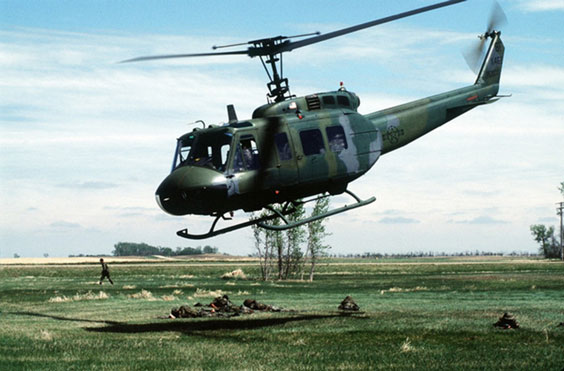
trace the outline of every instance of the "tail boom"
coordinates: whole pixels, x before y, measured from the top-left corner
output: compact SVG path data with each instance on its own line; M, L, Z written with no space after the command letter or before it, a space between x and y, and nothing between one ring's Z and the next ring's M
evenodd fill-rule
M478 75L476 82L472 85L393 107L380 111L365 115L382 134L383 143L382 154L392 151L405 145L433 130L460 115L480 105L492 103L498 100L496 97L498 92L504 52L504 47L500 37L500 32L493 31L485 36L493 38L491 42Z

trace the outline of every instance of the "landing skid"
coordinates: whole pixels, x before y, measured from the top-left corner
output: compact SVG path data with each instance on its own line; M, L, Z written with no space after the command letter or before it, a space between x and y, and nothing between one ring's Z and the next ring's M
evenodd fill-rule
M231 219L222 215L217 216L212 224L210 229L207 233L203 234L189 234L187 228L177 232L177 236L181 237L194 240L200 240L210 238L215 236L233 231L266 222L267 221L281 217L279 213L269 215L255 219L217 230L215 230L216 225L220 219L227 220ZM288 202L283 209L281 215L287 215L293 213L296 209L288 207L292 204Z
M270 206L265 208L273 213L272 214L228 227L217 230L215 230L216 225L220 219L229 220L225 215L217 215L209 231L204 234L190 234L186 228L177 232L178 236L189 239L200 240L210 238L222 234L255 225L268 230L278 231L282 231L290 229L334 215L367 205L375 201L375 196L365 200L362 200L349 190L344 191L355 199L355 203L331 210L323 214L303 219L298 221L291 222L285 217L295 212L295 205L297 205L315 201L322 198L330 196L321 196L310 200L298 202L294 201L285 203L281 210L277 210ZM279 218L285 223L281 225L266 224L268 221L273 220Z
M362 200L350 191L346 190L344 191L357 201L351 205L346 205L340 208L330 210L325 213L293 222L288 221L284 214L279 212L270 206L266 207L269 210L276 214L285 224L279 225L266 224L264 220L256 224L260 227L268 230L281 231L287 230L293 228L334 215L367 205L375 201L375 196L365 200ZM321 198L328 197L330 196L321 196L304 202L303 203L315 201Z

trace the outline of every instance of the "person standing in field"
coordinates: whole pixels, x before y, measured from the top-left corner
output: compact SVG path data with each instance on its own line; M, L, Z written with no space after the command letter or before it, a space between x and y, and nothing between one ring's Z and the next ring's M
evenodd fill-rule
M104 262L103 258L100 258L100 262L102 266L102 269L101 276L99 284L102 285L102 283L103 279L107 277L110 283L113 285L113 282L110 277L108 264Z

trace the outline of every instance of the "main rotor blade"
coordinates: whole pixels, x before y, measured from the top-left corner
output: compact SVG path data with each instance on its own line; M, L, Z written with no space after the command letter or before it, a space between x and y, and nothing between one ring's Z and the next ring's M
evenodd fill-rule
M118 63L124 63L144 61L152 60L167 59L177 58L198 57L208 56L225 55L248 55L248 50L241 51L215 52L203 53L181 54L162 55L154 56L148 56L138 57L126 60L121 61Z
M247 55L251 57L275 55L302 47L320 42L347 34L378 25L432 10L456 4L467 0L450 0L390 16L361 24L309 38L294 42L291 42L288 37L281 36L273 38L262 39L248 42L247 44L260 44L264 42L269 45L261 45L251 46L246 50L219 52L184 54L177 54L154 56L146 56L125 60L118 63L124 63L164 59L211 56L226 55ZM238 44L227 45L229 46L236 46L243 45L243 43ZM305 35L298 35L293 37L307 36ZM216 46L214 49L220 48Z
M335 31L329 33L295 42L291 42L280 45L280 48L276 48L276 52L284 52L330 39L378 25L414 15L439 8L456 4L467 0L451 0L405 12L379 19L350 27Z

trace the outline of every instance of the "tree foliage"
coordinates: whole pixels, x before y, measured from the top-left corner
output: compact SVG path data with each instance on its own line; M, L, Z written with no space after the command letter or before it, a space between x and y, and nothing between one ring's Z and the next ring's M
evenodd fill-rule
M560 245L555 236L554 235L555 230L553 226L548 227L538 224L540 225L531 225L530 229L534 239L540 244L539 251L545 258L560 258Z
M275 275L279 279L287 279L293 277L303 277L306 254L312 266L310 270L310 279L313 279L314 268L318 259L328 247L322 243L326 235L324 224L325 218L305 225L300 226L289 229L284 232L267 230L254 225L253 232L255 243L256 254L259 258L262 279L266 280L270 279ZM296 203L294 212L287 216L288 222L292 223L303 219L307 214L303 203ZM329 198L323 198L315 203L311 216L319 215L327 211L329 203ZM261 218L269 215L269 211L263 211L260 215L252 217ZM272 221L272 225L279 225L281 220L277 218Z
M326 231L324 224L326 222L326 218L308 223L307 228L308 235L307 236L307 253L310 263L310 269L309 280L313 281L315 269L318 259L326 254L326 250L330 248L330 246L324 244L325 237L329 235ZM316 200L311 216L318 216L327 212L329 208L329 197L323 197Z
M253 234L255 241L255 247L259 260L261 273L261 277L264 281L270 279L270 275L272 270L272 259L274 258L272 237L273 235L273 231L262 229L256 224L252 226ZM253 214L251 218L254 219L259 219L268 215L268 211L264 210L257 216Z
M564 260L564 251L562 251L562 241L559 241L557 237L554 236L555 230L553 226L548 227L538 224L540 225L531 225L530 228L532 234L536 242L540 243L539 252L546 258L560 258ZM564 182L561 182L558 188L564 198ZM557 208L557 215L561 216L561 208ZM561 235L560 239L564 238Z
M299 275L303 272L304 254L301 247L305 240L305 228L302 226L290 229L285 232L285 241L286 245L285 254L285 260L283 278L286 279L293 275ZM305 208L303 204L297 204L295 207L295 212L288 216L289 222L295 222L301 219L305 216Z

